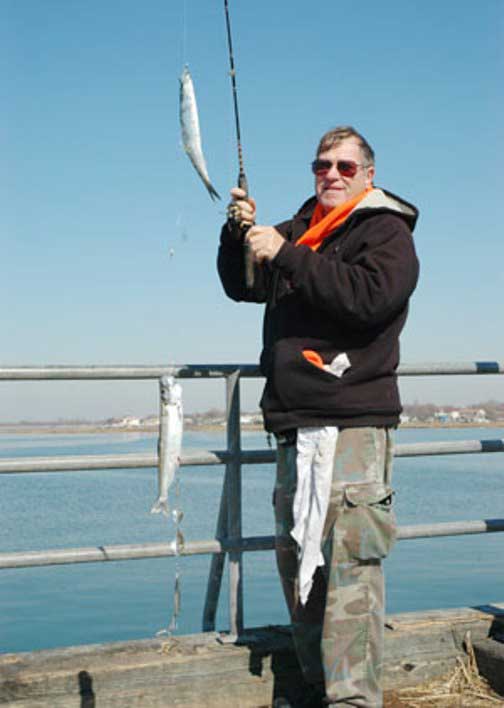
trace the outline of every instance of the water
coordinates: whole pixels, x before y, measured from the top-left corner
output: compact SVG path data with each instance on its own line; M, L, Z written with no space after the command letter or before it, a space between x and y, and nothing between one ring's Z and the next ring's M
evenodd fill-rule
M182 604L177 633L200 632L210 557L194 556L177 560L170 558L34 568L0 570L0 651L11 652L70 645L153 637L157 630L167 627L172 613L175 566L178 561L182 576ZM7 475L0 476L0 552L173 540L174 523L148 513L157 493L157 472L153 469ZM504 533L399 542L386 564L388 612L433 608L467 606L503 601L503 569ZM494 454L396 459L395 466L396 511L401 524L504 517L504 454ZM0 436L0 456L153 452L156 446L156 436L137 434L93 435ZM183 468L178 506L185 512L182 527L187 542L214 537L224 470L222 466ZM244 553L245 623L249 626L288 622L272 552ZM248 465L243 468L243 532L245 536L274 534L271 501L274 478L273 465ZM402 430L397 433L397 442L504 438L504 429ZM224 449L224 433L187 432L184 437L184 448ZM227 582L225 575L216 627L228 629ZM244 433L243 447L263 448L267 446L264 433Z

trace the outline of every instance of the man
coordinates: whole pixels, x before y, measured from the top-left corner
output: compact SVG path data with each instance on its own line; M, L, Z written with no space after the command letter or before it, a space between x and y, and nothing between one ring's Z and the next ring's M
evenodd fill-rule
M294 642L306 681L325 690L324 704L376 708L382 705L381 673L384 623L384 593L381 563L395 540L395 523L391 505L392 429L397 426L401 409L395 372L399 361L399 336L406 319L409 298L418 282L418 264L411 235L418 215L416 208L386 191L374 188L374 152L364 138L352 127L338 127L322 136L312 168L315 178L315 197L310 198L293 218L274 227L255 225L256 205L241 189L232 189L228 223L223 227L218 259L219 273L226 293L234 300L266 302L261 368L266 380L261 402L266 429L277 438L277 478L274 497L277 541L277 562L292 621ZM243 237L255 262L253 287L246 287L243 259ZM249 227L248 231L235 229L236 222ZM315 700L307 699L305 705L316 705Z

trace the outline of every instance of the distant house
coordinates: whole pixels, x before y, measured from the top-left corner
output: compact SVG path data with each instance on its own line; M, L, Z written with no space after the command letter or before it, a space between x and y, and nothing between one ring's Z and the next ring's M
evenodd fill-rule
M240 416L240 422L243 424L262 424L262 416L260 413L256 413L248 414L250 413L245 413Z
M132 416L126 416L113 422L114 427L130 427L135 428L140 426L141 422L140 418Z
M486 411L483 409L469 408L465 408L460 410L460 414L461 418L464 422L477 423L484 423L488 422Z
M159 417L155 415L151 415L141 419L141 424L145 426L158 426L159 424Z

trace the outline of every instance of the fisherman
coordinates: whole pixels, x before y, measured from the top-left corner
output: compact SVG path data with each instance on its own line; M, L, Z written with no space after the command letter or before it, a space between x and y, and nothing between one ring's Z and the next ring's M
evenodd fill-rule
M381 562L394 543L396 530L392 504L391 473L393 434L401 412L396 373L399 360L399 335L405 323L409 300L418 280L418 263L411 234L418 216L418 209L389 192L374 187L375 165L374 152L363 136L350 126L333 128L321 138L312 166L316 195L308 199L293 218L274 226L256 225L256 203L242 189L232 188L227 222L222 229L217 267L226 293L232 300L266 303L261 370L266 380L261 402L266 430L275 435L277 446L277 476L274 495L277 564L291 617L294 642L305 680L313 686L302 705L336 705L375 708L382 706L381 670L383 661L384 587ZM254 284L247 288L243 255L244 241L254 259ZM291 698L276 696L275 706L300 705Z

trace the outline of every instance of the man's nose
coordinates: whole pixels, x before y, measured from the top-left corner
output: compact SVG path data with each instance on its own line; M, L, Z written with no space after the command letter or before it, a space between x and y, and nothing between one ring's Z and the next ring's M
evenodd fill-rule
M326 174L326 178L335 179L339 178L340 174L335 163L332 163L330 168L329 169Z

